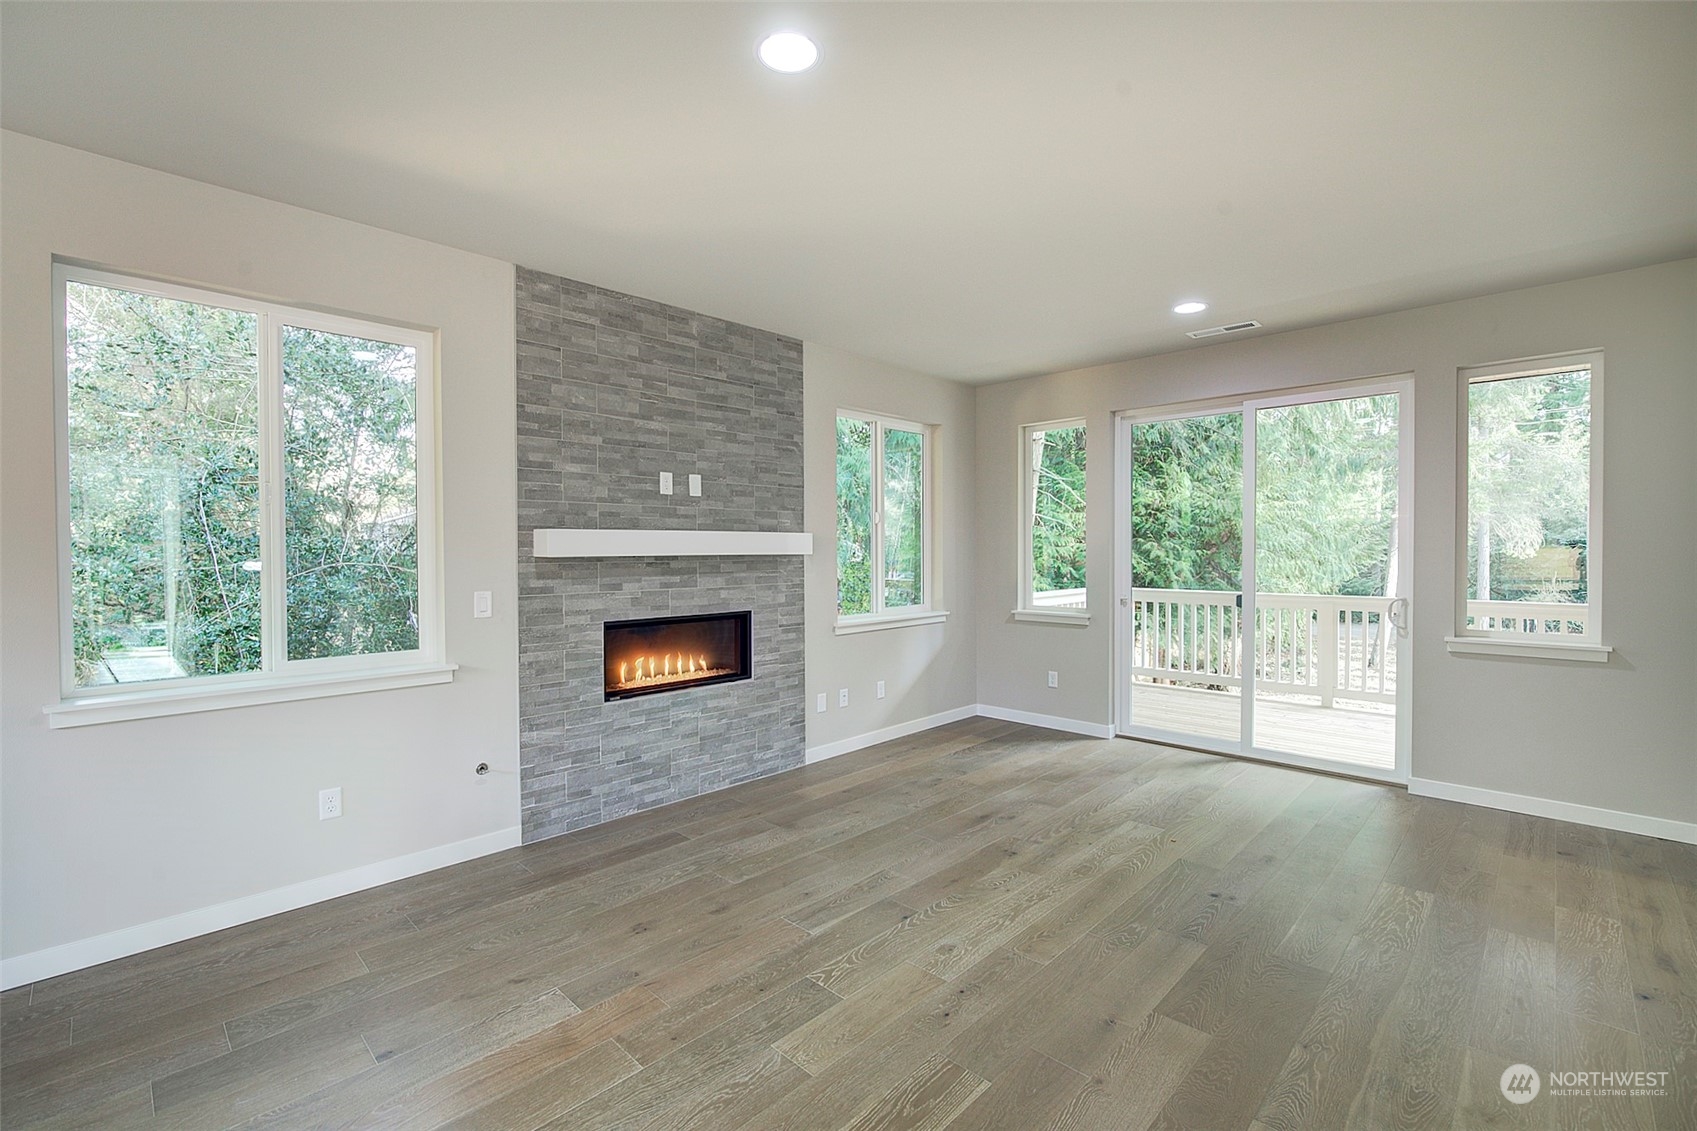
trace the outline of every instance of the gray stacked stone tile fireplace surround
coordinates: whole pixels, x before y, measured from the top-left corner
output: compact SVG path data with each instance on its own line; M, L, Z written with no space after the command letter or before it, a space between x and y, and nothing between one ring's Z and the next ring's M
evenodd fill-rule
M524 840L531 842L798 766L804 761L803 558L794 557L536 558L531 534L537 527L803 531L802 352L797 340L523 268L517 275L517 398L521 796ZM753 611L753 679L610 702L603 701L602 622L742 609ZM661 471L673 472L677 492L666 497L657 490ZM702 475L702 496L688 495L689 473Z

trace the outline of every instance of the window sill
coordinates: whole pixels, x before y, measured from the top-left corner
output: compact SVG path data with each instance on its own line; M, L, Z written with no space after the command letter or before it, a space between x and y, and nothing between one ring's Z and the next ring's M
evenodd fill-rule
M1017 609L1012 612L1013 620L1021 622L1042 623L1087 626L1090 621L1090 613L1085 610L1067 610Z
M1488 655L1568 661L1606 663L1613 651L1612 647L1593 643L1542 641L1475 636L1459 637L1445 637L1448 652L1455 654Z
M184 714L452 682L457 664L429 664L382 670L244 681L231 685L174 690L152 689L70 698L44 708L53 730L121 721Z
M860 616L852 618L840 618L835 622L834 631L837 636L913 626L942 623L948 618L949 612L928 610L920 612L887 613L874 616Z

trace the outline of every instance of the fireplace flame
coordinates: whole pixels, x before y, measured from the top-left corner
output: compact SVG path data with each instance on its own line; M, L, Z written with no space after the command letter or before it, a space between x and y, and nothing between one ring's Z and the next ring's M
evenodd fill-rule
M636 657L620 661L618 665L618 681L614 691L672 683L688 682L732 674L732 669L715 666L705 654L680 652Z

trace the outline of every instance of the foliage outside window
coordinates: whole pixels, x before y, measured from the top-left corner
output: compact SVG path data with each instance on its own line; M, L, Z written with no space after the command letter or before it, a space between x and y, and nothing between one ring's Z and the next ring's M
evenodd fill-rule
M146 686L176 688L419 664L439 659L435 588L433 514L429 413L432 342L426 334L69 267L56 269L62 315L69 645L64 691L79 697Z
M1082 422L1028 426L1022 430L1022 609L1055 612L1083 612L1086 608L1086 428Z
M1397 595L1402 590L1394 576L1397 529L1399 403L1393 394L1262 409L1257 419L1256 568L1258 588L1268 593L1355 596ZM1237 592L1242 588L1243 414L1236 411L1136 424L1132 428L1132 580L1136 588Z
M1131 540L1133 587L1138 588L1235 592L1241 588L1243 485L1243 419L1240 411L1134 424L1132 428Z
M928 606L927 429L921 425L841 413L837 419L837 548L839 617L846 618L925 610Z
M1467 603L1463 629L1476 634L1512 637L1541 636L1594 641L1599 633L1595 613L1596 575L1592 527L1599 483L1593 434L1601 359L1593 355L1547 362L1532 370L1521 367L1490 367L1466 371L1466 504L1465 571Z

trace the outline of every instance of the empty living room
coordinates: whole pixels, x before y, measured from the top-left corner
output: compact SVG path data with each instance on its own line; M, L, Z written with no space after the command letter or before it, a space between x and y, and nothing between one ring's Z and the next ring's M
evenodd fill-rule
M0 0L0 1127L27 1129L485 1128L494 1131L1385 1131L1697 1129L1697 630L1697 61L1697 2L690 2Z

